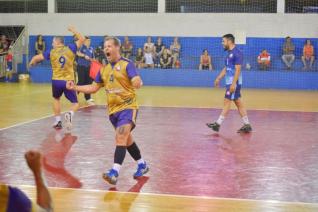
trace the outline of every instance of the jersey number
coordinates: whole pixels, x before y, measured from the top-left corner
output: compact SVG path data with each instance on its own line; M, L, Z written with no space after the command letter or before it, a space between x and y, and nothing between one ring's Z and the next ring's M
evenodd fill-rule
M59 59L59 63L61 64L61 68L64 68L64 66L66 62L66 60L64 56L61 56Z

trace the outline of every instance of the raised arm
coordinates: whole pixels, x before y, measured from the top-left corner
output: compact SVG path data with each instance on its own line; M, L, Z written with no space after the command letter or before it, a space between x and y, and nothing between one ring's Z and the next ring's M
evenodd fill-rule
M68 31L72 32L74 36L78 39L75 43L76 43L77 48L80 48L83 44L85 40L85 37L76 30L75 27L71 26L69 26L68 29Z

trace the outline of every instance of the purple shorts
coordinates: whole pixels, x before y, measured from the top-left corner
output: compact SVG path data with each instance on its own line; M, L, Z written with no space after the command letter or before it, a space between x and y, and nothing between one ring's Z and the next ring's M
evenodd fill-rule
M232 85L226 85L226 89L225 98L229 99L230 100L236 100L240 98L241 98L241 85L237 84L236 88L234 92L235 93L230 93L230 86Z
M121 126L128 124L132 124L132 130L135 128L136 124L136 120L138 112L138 110L132 109L127 109L110 115L109 118L111 122L115 129L116 129Z
M65 96L70 102L74 103L78 103L76 92L72 90L68 90L66 87L66 81L62 80L52 80L52 91L53 97L56 99L58 99L62 96L63 92Z

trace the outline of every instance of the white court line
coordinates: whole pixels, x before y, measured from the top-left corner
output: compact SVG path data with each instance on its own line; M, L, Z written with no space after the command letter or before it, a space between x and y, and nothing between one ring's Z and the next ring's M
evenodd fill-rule
M12 128L17 127L22 125L31 123L37 121L47 118L55 116L53 115L46 115L48 116L44 116L40 118L34 119L27 121L12 125L7 127L1 128L0 127L0 131L1 131ZM84 108L91 107L90 105L88 106L83 106L79 108L79 110ZM61 114L66 112L68 111L64 111L62 112L61 113ZM96 105L91 105L94 106Z
M237 201L254 202L258 202L280 204L286 204L301 205L305 205L318 207L318 203L297 202L280 201L276 200L247 199L237 198L224 198L220 197L202 196L181 195L173 194L167 194L140 192L119 191L97 190L99 189L83 189L56 187L49 187L49 189L54 190L59 190L80 191L89 192L106 193L110 193L129 194L133 194L137 195L142 194L140 195L159 196L166 197L187 198L197 199L218 200L224 200ZM34 188L35 190L35 186L29 185L13 185L16 187L20 187L18 186L25 187Z

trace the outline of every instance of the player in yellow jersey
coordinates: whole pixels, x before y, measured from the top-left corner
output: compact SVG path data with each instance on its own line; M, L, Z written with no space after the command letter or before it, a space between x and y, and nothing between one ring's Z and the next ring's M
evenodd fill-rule
M57 129L62 129L62 124L60 115L61 113L61 107L60 98L64 92L65 97L72 103L71 110L65 114L65 125L68 132L72 126L72 120L74 113L78 108L79 106L76 93L75 91L71 91L66 89L66 81L74 81L74 68L73 66L76 55L77 50L81 47L84 42L85 38L79 33L78 33L74 27L69 27L68 30L73 33L77 40L76 42L68 45L64 45L64 38L61 36L54 36L52 44L52 49L40 54L33 57L28 66L32 66L44 60L50 60L52 68L52 91L54 100L53 103L53 107L55 118L55 122L52 126Z
M134 160L138 162L137 170L134 174L134 178L140 177L147 173L149 169L145 161L142 159L140 151L137 145L134 141L131 132L135 128L138 109L136 97L135 89L139 89L142 85L142 81L135 67L133 62L120 56L120 40L115 37L109 37L105 39L104 50L109 63L100 69L95 79L95 83L90 85L76 86L72 80L67 83L67 88L74 91L86 93L96 93L100 88L104 88L106 91L108 110L110 120L116 131L116 147L114 155L114 165L109 171L103 174L103 178L110 184L115 185L117 181L118 175L127 150Z

